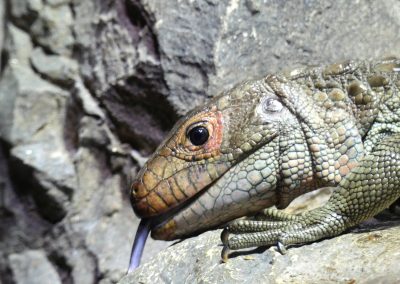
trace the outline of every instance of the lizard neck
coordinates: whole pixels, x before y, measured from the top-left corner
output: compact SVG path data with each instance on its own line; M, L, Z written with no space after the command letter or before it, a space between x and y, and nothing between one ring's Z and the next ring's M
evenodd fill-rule
M353 167L357 164L356 162L350 163L347 154L342 155L340 151L344 149L333 143L329 143L332 139L328 137L321 139L314 132L312 137L310 128L305 125L301 127L281 130L279 138L279 176L276 189L277 193L277 208L284 208L288 206L292 200L301 195L319 188L329 186L335 186L341 181L343 176Z

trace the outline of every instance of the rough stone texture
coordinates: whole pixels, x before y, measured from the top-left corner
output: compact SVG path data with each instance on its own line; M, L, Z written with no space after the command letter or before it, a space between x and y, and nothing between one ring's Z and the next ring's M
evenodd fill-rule
M304 64L317 64L352 58L380 57L400 53L400 2L395 0L380 1L378 6L372 1L301 1L227 0L188 1L170 0L0 0L0 46L1 50L0 77L0 283L25 283L17 268L26 264L28 260L16 261L38 251L46 269L52 270L62 283L115 283L124 275L129 257L131 244L138 221L133 215L129 205L128 188L139 167L162 139L181 114L241 80ZM145 260L168 244L149 241L144 254ZM243 273L248 269L242 264Z
M0 66L2 66L2 62L1 53L3 45L4 37L4 27L5 19L4 21L5 9L5 5L4 1L1 1L0 4Z
M367 225L364 229L370 232L356 232L304 246L289 249L285 255L281 255L274 247L256 252L237 254L224 264L220 262L221 246L216 245L220 242L220 231L207 232L196 238L189 239L168 248L160 253L150 261L140 267L134 272L123 278L119 283L123 284L138 283L399 283L400 277L398 265L400 258L399 246L400 222L392 222L389 228L382 229L382 223Z
M43 284L56 284L61 283L59 276L56 271L47 258L44 252L39 250L27 250L20 254L10 254L8 258L10 265L12 271L16 282L20 283Z

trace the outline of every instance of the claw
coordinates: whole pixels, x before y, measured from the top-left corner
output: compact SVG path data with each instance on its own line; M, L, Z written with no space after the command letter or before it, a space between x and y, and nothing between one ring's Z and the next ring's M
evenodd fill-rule
M282 255L286 254L287 250L285 246L282 242L278 241L277 246L279 251Z
M221 259L223 263L226 263L227 262L229 258L229 254L231 250L230 250L228 246L224 246L221 253Z
M228 240L230 232L225 228L222 232L221 235L221 240L224 245L228 243Z

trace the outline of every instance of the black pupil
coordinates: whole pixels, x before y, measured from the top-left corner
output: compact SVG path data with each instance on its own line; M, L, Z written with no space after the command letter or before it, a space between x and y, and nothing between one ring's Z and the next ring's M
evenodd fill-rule
M208 129L202 126L197 126L190 130L188 134L190 140L193 145L197 146L202 145L208 140L209 136Z

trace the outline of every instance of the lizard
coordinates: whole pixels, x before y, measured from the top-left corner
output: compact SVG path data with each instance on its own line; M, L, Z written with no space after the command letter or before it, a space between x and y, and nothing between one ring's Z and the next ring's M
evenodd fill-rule
M400 198L400 59L392 57L387 59L369 61L353 60L317 67L306 67L242 82L213 98L203 106L194 109L177 122L169 134L139 172L131 187L131 201L135 214L142 219L137 232L132 252L130 270L138 266L145 241L150 231L154 239L171 240L189 237L214 228L222 227L222 260L227 261L230 251L252 247L275 245L284 253L289 245L308 243L337 235L382 211ZM333 192L327 203L316 209L295 215L288 214L281 211L297 196L324 187L333 187Z

